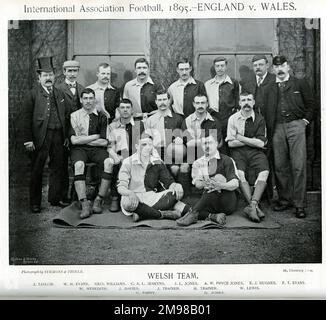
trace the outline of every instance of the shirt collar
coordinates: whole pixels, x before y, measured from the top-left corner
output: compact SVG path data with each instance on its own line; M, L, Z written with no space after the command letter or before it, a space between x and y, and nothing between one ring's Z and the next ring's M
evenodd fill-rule
M157 150L153 148L153 152L151 156L150 157L149 162L154 165L157 161L161 162L161 159L156 151ZM132 163L137 164L143 165L140 159L140 155L137 151L136 153L132 155Z
M121 119L120 117L117 121L117 126L118 128L124 126L126 126L121 123ZM135 125L135 121L132 115L129 123L133 126Z
M188 84L196 84L196 80L192 77L190 77L187 82L184 82L180 80L182 79L177 80L177 86L186 86Z
M208 161L214 158L219 159L221 159L220 154L218 150L216 150L216 153L212 156L206 157L205 155L203 156L206 161Z
M41 85L44 90L49 94L49 92L47 88L48 87L46 87L42 85ZM51 87L52 89L53 91L53 86Z
M256 81L258 84L258 80L261 78L262 79L261 82L263 82L266 77L268 72L266 72L264 76L262 78L257 75L256 76Z
M250 116L246 117L243 116L241 112L241 110L237 112L238 114L237 118L240 119L246 120L247 119L251 117L252 117L253 121L255 120L255 113L253 109L252 112Z
M69 85L75 85L76 83L76 81L72 82L71 82L67 79L65 79L65 83Z
M289 73L286 78L284 80L280 80L280 79L276 77L276 83L279 83L288 81L290 77Z
M154 83L150 76L149 76L144 84L138 82L137 79L138 78L136 78L132 80L131 81L131 85L134 86L141 86L147 83L149 83L153 85L154 85Z
M172 113L170 109L168 109L165 114L164 117L167 116L168 116L172 118L172 116L173 118ZM158 111L157 110L156 114L159 118L164 116L161 114L163 113L161 113Z
M190 116L191 121L195 121L198 120L196 113L196 112L192 113ZM208 112L206 112L206 116L204 120L209 120L214 121L214 120L210 113Z
M225 79L223 79L225 80L221 82L217 81L216 77L213 78L211 82L212 84L215 83L219 84L229 82L227 83L233 84L233 83L229 75L226 75Z
M108 89L112 89L115 90L115 89L110 83L105 87L99 85L98 82L95 82L94 84L90 86L93 90L106 90L108 87Z
M90 114L83 108L79 109L82 110L79 112L83 113L81 114L85 116L88 115ZM93 111L91 112L94 114L97 116L98 116L98 112L96 108L94 107Z

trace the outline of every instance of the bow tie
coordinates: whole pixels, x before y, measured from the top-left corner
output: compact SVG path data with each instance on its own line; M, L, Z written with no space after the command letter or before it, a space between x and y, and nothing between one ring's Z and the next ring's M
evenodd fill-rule
M70 83L68 84L69 88L76 88L76 83L72 83L74 84Z

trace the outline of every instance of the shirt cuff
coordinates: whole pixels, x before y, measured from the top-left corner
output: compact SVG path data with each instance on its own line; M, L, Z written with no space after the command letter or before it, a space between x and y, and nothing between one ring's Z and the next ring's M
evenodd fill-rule
M302 120L306 122L306 125L310 124L310 123L307 119L303 118Z
M30 143L34 141L27 141L29 142L25 142L24 145L25 146Z

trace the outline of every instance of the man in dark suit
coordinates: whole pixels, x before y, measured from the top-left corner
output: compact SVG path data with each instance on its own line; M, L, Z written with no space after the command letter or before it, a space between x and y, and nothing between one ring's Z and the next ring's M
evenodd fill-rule
M65 77L64 81L55 86L64 93L66 105L68 106L70 114L77 110L81 108L80 97L81 93L84 89L84 87L76 81L79 73L80 67L80 62L73 60L68 60L63 63L63 73ZM63 179L62 183L63 205L70 203L68 200L69 180L68 162L69 156L69 149L65 148L63 164Z
M295 213L297 218L305 218L306 194L306 126L313 120L315 108L315 104L312 92L309 85L305 79L298 79L289 75L290 67L285 56L275 56L273 59L273 67L277 79L268 86L264 99L264 108L261 110L266 121L268 139L272 144L274 158L276 182L279 198L279 203L274 207L274 211L282 211L288 209L294 205L296 209Z
M52 57L43 57L38 59L39 68L37 69L39 81L38 85L28 93L24 102L23 111L23 124L24 144L27 151L31 153L32 160L31 167L30 194L30 204L32 213L38 213L41 211L42 189L42 178L44 166L49 155L50 158L49 167L50 172L49 177L49 186L48 201L53 205L59 205L62 198L62 173L64 150L69 121L69 111L66 105L64 95L61 91L54 87L55 71L52 61Z
M275 82L275 75L269 72L268 73L269 64L267 59L265 55L255 55L252 59L252 63L254 74L244 81L240 81L241 91L246 92L252 93L254 95L255 105L255 112L261 113L261 111L264 107L264 92L268 86L271 82Z
M63 73L65 77L65 80L56 86L56 87L64 92L66 104L68 105L71 113L81 108L80 99L80 95L84 87L76 81L77 79L80 68L80 63L74 60L64 61L63 68Z

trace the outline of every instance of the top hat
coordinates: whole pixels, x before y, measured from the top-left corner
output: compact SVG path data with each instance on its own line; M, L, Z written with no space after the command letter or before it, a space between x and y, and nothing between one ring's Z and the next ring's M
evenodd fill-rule
M268 61L265 55L260 54L258 55L254 55L252 59L252 63L254 63L256 61L264 59L266 62Z
M37 72L51 72L51 71L55 72L55 69L53 65L53 58L52 56L50 57L41 57L37 59L38 61L38 67Z
M69 61L65 61L63 64L63 68L80 68L80 63L78 61L74 60L67 60Z
M273 59L273 65L281 65L286 62L287 62L287 60L285 56L275 56Z

